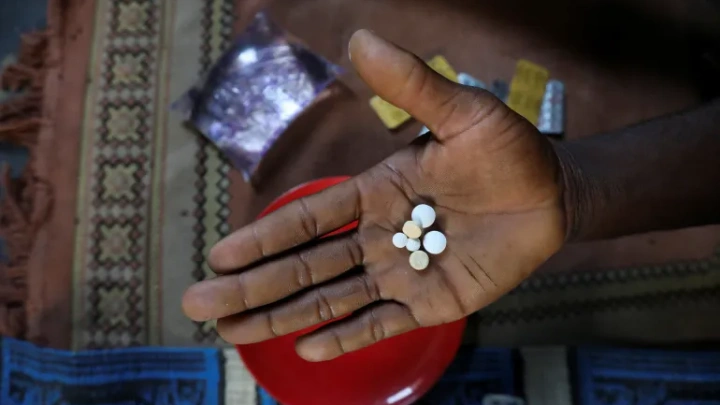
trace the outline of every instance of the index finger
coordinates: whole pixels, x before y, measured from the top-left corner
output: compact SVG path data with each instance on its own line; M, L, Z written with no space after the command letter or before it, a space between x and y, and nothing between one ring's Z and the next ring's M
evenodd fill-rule
M356 178L352 178L315 194L301 198L236 231L221 241L211 249L208 259L210 267L218 273L224 273L253 264L258 261L283 252L333 231L359 218L360 212L360 195Z

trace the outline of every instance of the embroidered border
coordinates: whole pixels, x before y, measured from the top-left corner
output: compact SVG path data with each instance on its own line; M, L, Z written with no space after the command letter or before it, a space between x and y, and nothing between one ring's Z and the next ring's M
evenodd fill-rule
M162 15L167 3L148 0L98 0L91 77L94 81L89 83L82 148L77 217L80 221L77 232L74 271L74 288L79 289L75 296L73 312L75 321L73 344L77 348L116 347L149 344L148 276L150 265L152 184L161 171L152 164L155 151L162 147L163 137L156 134L155 112L157 97L163 85L159 79L159 48L163 31Z
M218 241L229 232L228 218L229 214L229 182L228 175L230 168L217 149L204 138L198 137L199 148L196 157L195 172L197 176L195 183L197 191L195 198L196 207L193 213L196 221L193 231L196 235L192 246L195 250L193 256L194 268L192 275L194 280L200 281L212 274L205 261L209 249ZM202 29L201 69L203 74L221 54L230 41L232 33L232 17L234 4L232 0L207 0L203 8ZM212 322L199 322L193 337L195 341L202 343L212 343L218 339Z

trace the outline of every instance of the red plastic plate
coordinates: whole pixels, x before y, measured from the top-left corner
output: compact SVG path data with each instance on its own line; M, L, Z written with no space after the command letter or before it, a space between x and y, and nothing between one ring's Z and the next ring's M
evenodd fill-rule
M294 348L297 337L318 328L314 327L299 332L256 344L238 345L237 349L245 365L261 386L284 405L404 405L413 403L431 388L452 361L460 345L467 320L463 319L452 323L421 329L385 340L369 347L326 362L314 363L305 361L296 354ZM347 177L332 177L309 182L287 192L272 203L261 213L261 217L300 197L315 193L347 179ZM334 233L343 232L355 228L358 223L352 223Z

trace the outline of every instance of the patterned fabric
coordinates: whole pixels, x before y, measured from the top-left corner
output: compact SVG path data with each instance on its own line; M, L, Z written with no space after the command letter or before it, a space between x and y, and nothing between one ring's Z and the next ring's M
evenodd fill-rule
M83 348L115 347L147 344L151 341L147 325L153 317L152 297L148 295L151 276L147 270L154 257L152 249L154 238L151 214L154 187L159 173L152 164L155 153L162 148L162 137L155 136L157 127L156 113L159 91L157 77L159 66L162 2L98 1L96 47L99 55L92 84L88 92L88 110L85 114L93 121L86 126L83 141L84 159L81 171L78 217L80 221L76 246L79 250L75 260L77 288L75 311L83 315L84 327L76 329L75 344Z
M567 362L567 348L560 346L539 346L522 348L521 350L523 370L522 374L524 386L523 392L531 405L573 405L570 381L570 374Z
M225 405L255 405L262 402L258 399L257 391L257 387L253 378L242 363L238 354L234 348L222 349L225 359Z
M689 352L603 348L580 348L569 358L567 349L559 347L534 347L522 349L522 362L516 362L516 351L500 349L463 349L438 384L417 404L450 405L480 404L488 394L516 395L525 392L527 404L570 404L568 392L569 370L573 370L578 405L711 405L720 403L720 352ZM0 403L10 405L80 404L87 405L147 404L152 405L232 404L237 405L278 405L267 392L254 386L250 375L242 365L234 349L194 349L138 348L73 352L40 348L31 344L3 337L0 342Z
M209 248L227 232L229 169L214 147L185 127L167 107L205 71L224 48L231 35L233 1L229 0L210 0L201 2L136 0L97 0L94 42L86 104L77 210L78 225L74 271L73 348L85 349L154 344L177 345L215 342L217 338L211 323L195 324L183 316L179 305L181 294L188 285L206 277L210 272L203 260Z
M720 310L720 245L708 257L692 260L670 262L658 265L641 265L616 269L539 273L524 282L512 292L472 317L469 323L469 340L482 335L484 344L518 346L540 344L599 344L618 339L633 341L660 343L693 340L708 340L720 338L720 323L710 322ZM685 320L691 327L687 329L675 328L674 323Z
M578 389L580 405L720 405L720 352L692 352L596 348L587 348L577 350Z
M198 147L196 154L195 172L197 177L194 184L197 189L194 200L196 204L193 214L196 222L194 226L195 238L193 242L194 252L192 258L193 267L192 276L194 281L200 281L213 274L205 262L205 258L211 247L230 231L228 223L229 209L227 205L230 199L228 174L230 167L217 148L204 137L198 136L196 140ZM212 0L205 2L202 14L202 34L203 42L198 76L206 72L227 47L231 38L233 0ZM213 343L219 340L212 322L197 323L193 339L199 343Z
M459 352L454 361L441 379L424 398L417 402L418 405L459 405L480 404L486 394L496 394L517 395L514 376L513 351L505 349L464 349Z
M1 346L1 359L0 402L4 405L49 405L53 404L74 405L204 405L223 404L225 399L223 392L223 369L221 352L215 349L184 349L138 348L113 350L88 351L75 353L64 351L40 348L25 342L5 338L0 341Z

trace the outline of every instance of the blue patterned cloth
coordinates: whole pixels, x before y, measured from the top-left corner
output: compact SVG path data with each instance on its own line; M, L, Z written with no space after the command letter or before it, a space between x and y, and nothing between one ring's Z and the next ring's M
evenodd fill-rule
M221 351L213 349L131 348L127 349L74 352L40 348L31 344L7 338L0 340L2 357L1 366L0 404L8 405L220 405L224 402L222 374L223 366Z
M481 405L483 397L487 394L501 394L516 395L516 385L513 368L513 351L504 349L487 349L473 348L471 349L462 349L437 385L422 399L415 404L420 405ZM259 387L258 398L261 405L280 405L267 392Z
M586 348L577 350L577 391L580 405L720 405L720 352L693 352L599 348Z

